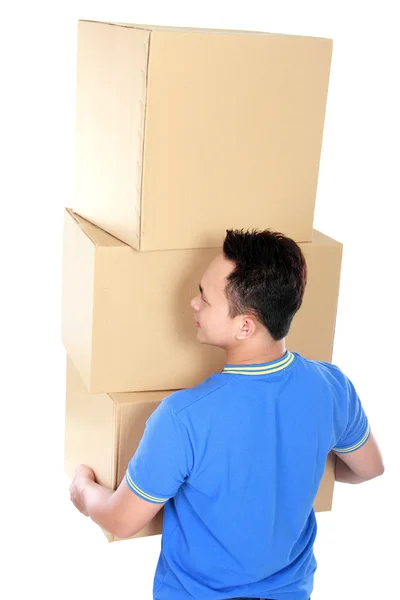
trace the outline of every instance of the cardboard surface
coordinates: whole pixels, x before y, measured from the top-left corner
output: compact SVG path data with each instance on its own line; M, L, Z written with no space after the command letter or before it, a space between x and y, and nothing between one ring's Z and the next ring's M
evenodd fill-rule
M222 370L225 362L225 352L218 348L200 344L196 339L196 330L190 301L198 292L198 286L204 271L213 258L222 251L218 248L164 251L143 253L136 251L70 211L65 210L62 328L62 341L90 393L180 389L197 385L214 371ZM295 317L287 339L287 347L311 359L331 362L339 287L342 244L316 231L313 242L301 244L309 268L308 282L302 307Z
M65 430L65 471L72 480L77 464L87 464L92 467L100 484L115 490L123 479L129 461L136 451L144 431L146 421L165 396L171 393L166 391L92 395L87 390L72 362L67 359L67 380ZM331 511L334 485L334 458L330 455L314 506L316 511ZM153 520L132 538L146 537L162 533L163 507ZM109 541L115 541L120 539L107 531L103 530Z
M124 25L79 21L78 37L74 211L140 251L152 250L219 247L226 228L270 228L285 233L297 241L310 241L311 237L333 41L328 39L265 33Z

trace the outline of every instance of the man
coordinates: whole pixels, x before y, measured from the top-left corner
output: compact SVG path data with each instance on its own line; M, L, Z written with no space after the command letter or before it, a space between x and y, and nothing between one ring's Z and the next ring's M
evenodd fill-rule
M313 505L330 451L337 453L336 480L348 483L360 483L382 474L384 469L380 452L353 384L339 368L328 363L309 360L285 348L285 339L294 315L301 306L307 278L305 259L298 245L284 235L270 231L248 232L228 230L221 254L209 265L200 282L198 295L191 301L199 343L218 346L226 350L226 364L222 372L215 373L198 386L173 393L166 397L148 419L142 439L119 488L114 492L97 485L92 469L79 466L71 488L71 498L78 509L106 529L120 537L128 537L139 532L164 505L162 548L155 575L153 597L158 600L252 598L283 600L308 600L311 594L316 563L312 549L317 531Z

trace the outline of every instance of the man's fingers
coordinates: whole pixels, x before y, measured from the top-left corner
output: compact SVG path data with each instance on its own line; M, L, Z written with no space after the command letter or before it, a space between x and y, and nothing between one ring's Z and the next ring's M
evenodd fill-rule
M70 493L70 498L75 507L83 514L88 517L88 513L84 510L84 507L80 502L74 493L73 489Z
M71 499L74 505L84 516L88 516L88 513L83 509L85 508L73 499Z

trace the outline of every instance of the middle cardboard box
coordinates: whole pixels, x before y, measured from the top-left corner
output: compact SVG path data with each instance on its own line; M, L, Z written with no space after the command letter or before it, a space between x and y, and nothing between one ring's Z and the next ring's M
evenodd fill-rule
M199 283L207 266L223 249L216 248L169 250L141 253L67 209L65 213L63 277L62 339L68 354L89 392L93 394L102 393L181 389L197 385L212 373L223 369L226 353L218 348L197 342L194 314L189 302L198 292ZM287 347L309 359L331 362L339 288L342 244L314 230L312 242L299 244L305 255L308 268L308 281L302 306L294 318L287 340Z

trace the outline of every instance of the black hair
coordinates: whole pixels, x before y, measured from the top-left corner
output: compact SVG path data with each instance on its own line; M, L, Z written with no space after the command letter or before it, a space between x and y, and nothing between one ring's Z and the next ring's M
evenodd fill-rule
M244 313L253 314L261 324L265 326L273 339L280 340L287 335L294 316L301 306L307 279L307 265L301 249L295 241L281 233L268 230L260 231L255 229L248 231L240 230L226 230L226 236L223 245L223 253L226 258L234 263L235 267L227 279L225 291L230 307L229 314L231 318Z

